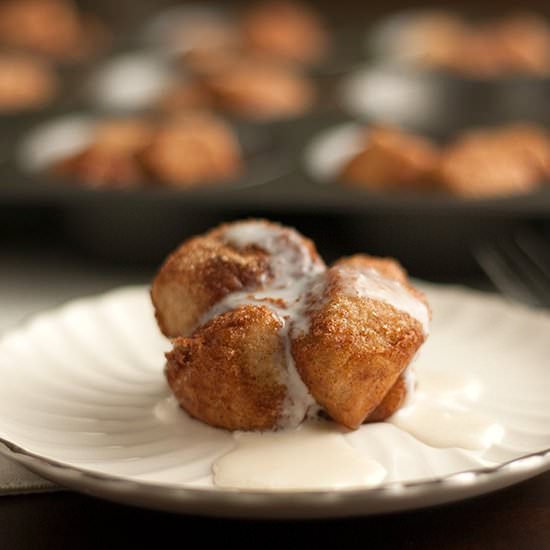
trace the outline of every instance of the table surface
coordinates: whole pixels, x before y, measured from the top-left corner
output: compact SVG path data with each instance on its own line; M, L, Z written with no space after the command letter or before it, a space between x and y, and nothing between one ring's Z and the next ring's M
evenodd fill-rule
M363 535L368 548L475 549L501 548L538 550L550 548L550 471L526 482L496 493L446 506L401 514L343 520L304 521L296 522L236 521L173 515L123 506L68 492L36 495L0 497L0 547L8 549L41 548L110 548L141 547L166 540L172 542L181 541L182 547L188 540L209 541L214 534L222 534L225 548L252 542L261 547L268 541L283 548L289 543L289 537L307 537L314 545L316 541L329 541L341 548L348 543L355 546Z
M413 512L367 518L297 522L230 521L168 514L124 506L69 492L62 492L7 496L0 497L0 548L92 548L135 547L165 539L185 543L195 534L205 541L214 533L222 533L228 542L242 543L250 540L289 544L289 534L308 537L312 541L329 540L340 546L348 540L355 545L360 533L364 533L365 544L391 548L458 548L462 549L509 548L550 548L550 471L533 479L497 493L450 505ZM48 249L28 251L2 246L0 250L0 332L34 311L46 308L80 295L97 293L117 286L149 281L153 270L104 266Z

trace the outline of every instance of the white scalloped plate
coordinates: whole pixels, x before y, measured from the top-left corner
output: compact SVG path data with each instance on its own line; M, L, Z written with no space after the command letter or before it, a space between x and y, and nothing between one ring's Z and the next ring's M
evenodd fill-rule
M236 517L306 518L363 515L423 507L483 494L524 480L550 468L550 315L457 287L425 286L434 314L433 331L417 364L417 370L436 368L468 376L474 374L486 390L465 404L473 411L490 415L507 429L502 442L482 452L431 448L388 422L368 426L361 449L389 470L386 482L375 489L320 491L247 491L220 489L213 486L210 472L213 461L232 447L231 438L210 437L215 430L196 423L203 437L186 446L185 431L161 422L154 414L155 406L168 394L163 375L163 352L168 347L155 325L146 287L123 288L102 296L78 300L53 311L38 315L24 326L5 335L0 341L0 450L42 476L66 486L120 502L181 512Z

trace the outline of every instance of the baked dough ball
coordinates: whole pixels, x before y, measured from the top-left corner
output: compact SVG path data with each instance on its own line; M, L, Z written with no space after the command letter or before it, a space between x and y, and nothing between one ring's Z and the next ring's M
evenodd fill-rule
M395 383L374 410L368 415L364 421L366 423L385 421L398 411L404 404L408 396L411 389L407 381L407 374L404 373L400 375ZM412 368L410 365L408 368Z
M190 239L169 256L160 269L152 284L152 298L158 323L161 330L167 337L187 336L196 328L201 318L216 304L229 294L238 291L259 289L271 284L277 279L299 277L310 270L323 270L324 264L312 242L291 229L262 220L249 220L230 224L225 224L203 235Z
M426 337L430 312L424 296L409 284L405 271L394 260L360 255L344 258L327 270L312 242L293 230L260 219L223 225L183 244L164 264L153 282L152 298L158 323L164 334L174 338L172 351L167 354L166 374L169 385L181 406L194 417L211 425L232 430L262 430L295 427L310 415L323 411L340 424L355 430L363 421L378 421L388 418L401 406L408 394L406 369Z
M161 111L171 113L178 111L184 111L192 109L206 109L211 106L212 100L208 91L199 82L183 82L167 90L155 103L155 107Z
M217 183L237 177L241 170L241 155L240 144L229 127L221 119L205 113L190 113L179 114L156 132L150 144L141 154L140 158L146 170L155 180L164 185L172 187L185 187L208 183Z
M317 14L306 6L297 2L278 0L273 0L253 5L244 15L241 22L241 32L245 47L287 60L307 64L319 61L326 52L328 45L328 39L322 23Z
M458 196L477 198L512 195L526 193L536 189L547 175L550 157L550 141L545 132L528 125L516 125L505 128L475 131L465 135L448 148L442 155L438 176L443 188Z
M240 144L229 126L217 117L200 112L185 111L171 117L168 122L163 121L149 122L143 119L115 120L99 123L93 132L89 145L54 164L52 168L55 173L72 178L75 182L94 187L115 187L130 186L145 182L174 187L186 187L225 182L239 175L241 168L241 157Z
M167 354L166 376L169 384L180 405L192 416L214 426L232 430L269 430L278 425L282 412L286 394L286 362L283 341L279 334L283 323L268 307L248 305L223 313L195 331L191 338L180 337L175 340L173 350Z
M305 314L309 321L309 330L299 332L293 339L292 352L298 372L317 403L336 421L351 429L356 429L383 401L416 354L426 337L430 313L427 304L398 279L389 278L378 268L380 259L371 264L369 257L365 257L361 267L357 256L350 266L343 262L328 269L322 295L311 298ZM396 267L390 264L387 273Z
M91 144L82 150L57 162L52 168L55 173L65 177L69 177L90 187L124 187L133 186L144 180L145 175L136 156L152 139L152 129L150 125L137 119L121 119L99 123L95 129Z
M496 30L498 43L502 53L503 60L510 72L517 72L543 76L550 74L550 29L547 23L542 17L527 12L506 17L500 20Z
M58 81L51 67L37 59L17 54L1 54L0 59L0 111L4 112L21 110L39 107L50 102L57 93Z
M437 166L438 158L438 153L435 147L426 139L408 134L392 127L374 127L365 134L365 144L364 149L354 156L344 167L340 176L342 183L352 186L378 190L415 190L429 188L433 183L433 174Z
M315 97L315 90L310 80L298 72L286 66L266 60L254 58L230 64L227 69L213 72L205 78L204 83L206 88L211 94L215 102L221 109L246 118L262 120L292 117L302 114L312 107Z
M0 42L8 46L41 53L65 60L76 60L84 58L95 52L101 45L105 43L106 33L104 26L93 17L81 15L76 6L71 0L7 0L0 3Z
M529 12L512 14L505 17L476 23L468 22L449 12L435 12L419 18L414 18L412 23L401 32L398 48L402 55L428 67L445 69L471 77L494 77L517 74L529 74L537 76L547 75L550 70L550 29L547 23L542 17Z

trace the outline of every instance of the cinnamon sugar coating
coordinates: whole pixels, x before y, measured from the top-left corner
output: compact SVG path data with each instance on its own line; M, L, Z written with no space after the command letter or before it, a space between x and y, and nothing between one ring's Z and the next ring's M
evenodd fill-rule
M166 376L169 384L180 405L192 416L211 425L231 430L271 430L277 425L286 394L284 382L285 360L283 345L279 334L281 323L266 306L244 306L218 316L195 332L191 338L180 337L175 340L173 350L167 354Z
M268 276L268 262L265 252L258 250L239 251L224 242L210 232L204 236L197 237L186 242L167 258L154 280L152 288L152 297L159 326L164 334L169 337L185 336L189 334L197 324L200 318L211 307L229 293L259 285L263 277Z
M298 371L318 404L336 421L354 430L379 406L411 361L425 339L421 323L410 315L386 302L359 294L353 295L346 291L347 270L362 270L358 266L360 259L356 257L349 262L356 265L352 267L342 262L330 268L326 273L327 281L323 294L309 309L307 313L310 320L309 331L293 340L292 351ZM376 266L384 265L384 260L376 259L371 263L369 257L364 257L361 263L364 268L378 270ZM390 262L381 271L395 272L397 266ZM397 271L397 282L404 274Z
M158 323L161 330L167 337L187 336L196 326L200 318L214 305L230 293L241 290L258 288L269 283L273 276L271 271L269 253L256 246L238 247L225 239L225 233L236 224L224 224L203 235L188 240L169 256L160 269L152 284L152 298ZM240 224L258 223L271 230L279 233L282 239L289 239L290 229L262 220L249 220ZM314 262L322 263L311 240L300 236L301 243Z

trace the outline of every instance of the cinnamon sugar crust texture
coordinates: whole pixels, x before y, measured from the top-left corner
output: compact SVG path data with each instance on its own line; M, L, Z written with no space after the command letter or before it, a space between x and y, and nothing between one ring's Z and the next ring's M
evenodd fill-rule
M224 225L187 241L168 257L154 279L151 292L157 322L163 334L172 339L173 350L167 353L166 376L170 387L181 407L194 417L210 425L231 430L269 430L291 428L322 411L333 420L351 429L357 429L364 421L382 421L398 410L413 390L409 365L427 336L431 313L424 295L410 285L405 271L395 260L361 255L343 258L328 268L317 252L314 243L294 230L263 220L248 220Z

